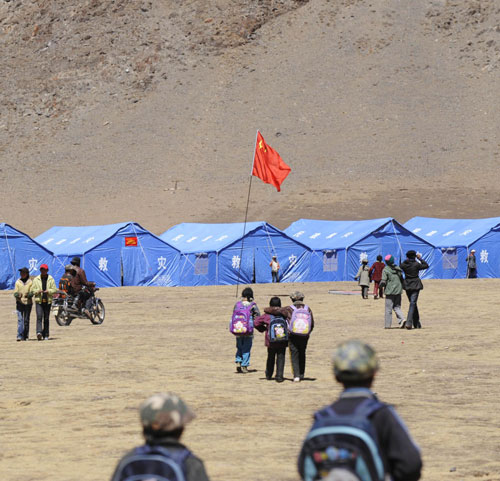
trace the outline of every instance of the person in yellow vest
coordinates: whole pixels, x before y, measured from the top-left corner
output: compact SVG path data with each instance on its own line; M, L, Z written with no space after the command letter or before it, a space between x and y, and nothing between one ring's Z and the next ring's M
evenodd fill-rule
M20 277L15 283L14 296L16 299L16 309L18 318L17 341L24 341L28 339L29 335L30 316L32 308L32 297L33 295L30 291L32 284L32 280L30 279L29 270L27 267L23 267L19 269Z
M53 295L57 290L54 278L48 274L48 265L43 263L40 267L40 275L34 278L31 290L34 296L37 319L37 340L49 340L49 319Z

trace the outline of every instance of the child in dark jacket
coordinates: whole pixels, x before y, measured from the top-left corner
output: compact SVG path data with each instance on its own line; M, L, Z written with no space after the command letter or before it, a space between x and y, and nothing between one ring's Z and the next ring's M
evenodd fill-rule
M265 332L265 343L268 353L266 365L266 380L272 380L275 364L276 362L276 382L280 383L284 381L283 372L284 372L285 356L287 345L288 347L287 323L286 319L280 316L272 316L269 314L265 314L255 319L254 326L259 332ZM273 336L273 338L279 337L281 334L285 340L271 340L270 332L270 324L273 319L283 319L283 333L280 326L275 326L279 336ZM281 307L281 301L279 297L272 297L270 300L270 307Z

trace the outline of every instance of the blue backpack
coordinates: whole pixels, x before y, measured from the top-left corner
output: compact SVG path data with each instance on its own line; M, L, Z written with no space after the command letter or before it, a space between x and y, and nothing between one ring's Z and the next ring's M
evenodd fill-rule
M269 330L269 341L271 345L278 345L281 343L288 341L288 325L286 320L282 317L278 316L270 315Z
M152 446L146 445L135 448L132 453L124 458L118 466L111 481L186 481L186 476L184 468L184 462L192 454L188 449L178 450L169 450L160 446Z
M331 406L315 413L315 421L303 444L299 459L299 471L304 481L313 481L323 479L333 470L337 469L349 472L352 476L362 481L383 481L385 476L385 470L377 440L376 432L369 418L373 413L387 405L373 398L368 398L360 403L351 414L338 414Z

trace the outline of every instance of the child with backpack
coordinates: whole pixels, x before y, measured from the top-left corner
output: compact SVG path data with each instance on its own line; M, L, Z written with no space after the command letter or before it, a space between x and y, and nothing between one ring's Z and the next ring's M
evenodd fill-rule
M375 394L370 390L378 367L378 360L374 350L368 345L356 340L345 342L338 347L334 355L333 364L335 379L345 387L338 400L331 405L315 413L312 427L305 439L298 460L298 468L302 479L308 481L337 479L359 481L383 481L389 478L394 481L416 481L420 479L422 464L420 452L410 436L407 429L392 407L378 400Z
M265 308L265 313L275 315L280 315L286 318L288 322L289 337L288 341L291 357L294 382L299 382L304 379L305 374L306 356L306 351L309 337L314 327L314 319L310 307L304 304L304 294L299 291L295 291L290 296L293 304L284 308L272 307Z
M180 397L172 393L161 393L150 397L140 406L140 416L145 440L145 444L132 450L121 459L110 481L166 480L173 481L209 481L203 462L179 441L187 422L188 423L196 416Z
M268 353L265 372L267 380L272 380L275 364L276 362L276 382L280 383L284 381L284 375L285 355L288 344L288 324L286 320L283 316L278 316L267 314L255 318L254 327L260 332L265 332L265 344ZM271 297L269 307L281 307L281 301L279 297Z
M253 298L254 294L252 289L248 287L242 291L242 299L235 304L229 328L230 332L236 336L236 357L235 355L236 371L239 373L248 373L248 367L250 363L250 352L252 347L253 339L254 321L256 317L260 315L259 309Z

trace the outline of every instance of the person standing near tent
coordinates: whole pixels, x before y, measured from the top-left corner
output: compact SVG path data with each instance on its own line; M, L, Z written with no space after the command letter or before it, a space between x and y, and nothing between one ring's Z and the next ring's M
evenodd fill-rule
M28 339L29 335L30 316L32 308L32 299L33 295L30 291L32 285L32 281L30 278L28 267L19 268L20 278L15 282L14 296L16 299L16 308L18 319L17 341L24 341Z
M382 298L384 297L383 293L383 289L384 288L380 287L380 283L382 276L383 269L385 268L385 264L382 260L382 255L378 255L377 260L371 267L369 272L371 280L373 280L374 284L373 295L374 293L374 299Z
M304 379L306 362L306 351L309 338L311 333L314 328L314 321L313 314L309 306L304 304L304 294L298 290L289 295L293 303L289 306L283 308L275 307L264 308L264 312L268 314L282 316L286 318L288 322L289 332L289 340L288 344L290 350L294 382L299 382Z
M410 303L406 321L406 329L417 328L421 328L420 318L417 303L420 291L424 288L422 282L419 276L419 271L427 269L429 267L426 261L422 259L422 255L413 250L409 250L406 254L407 259L399 265L405 274L404 288L407 296Z
M278 261L277 260L277 255L273 255L270 264L272 276L272 282L275 283L279 283L279 275L280 265Z
M369 273L370 269L368 266L368 259L364 258L366 259L362 259L362 263L354 279L359 281L358 283L361 287L361 294L363 299L368 299L368 291L370 283L370 278Z
M385 328L390 330L392 323L392 309L394 311L401 327L405 327L405 320L401 308L401 297L403 289L402 279L402 271L400 267L395 265L394 257L389 253L385 258L386 265L382 273L381 284L385 291Z
M234 306L232 318L230 326L231 331L236 337L236 353L235 357L236 369L237 373L249 373L248 369L250 362L250 355L253 342L253 327L255 318L261 315L258 307L254 300L253 290L247 286L242 292L242 298ZM238 329L238 326L244 325L245 334Z
M53 295L57 290L57 288L53 277L48 274L48 265L43 263L40 267L40 275L34 278L31 289L35 299L35 306L37 318L37 340L49 340L49 319Z
M475 254L475 249L472 249L466 259L467 265L467 278L477 278L477 266Z

